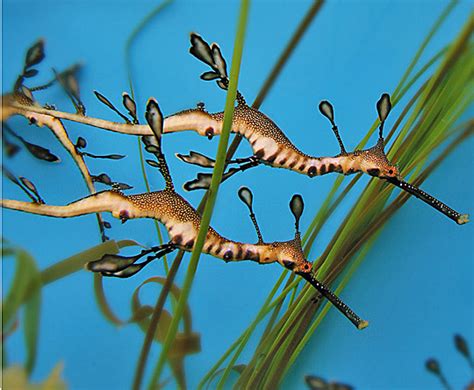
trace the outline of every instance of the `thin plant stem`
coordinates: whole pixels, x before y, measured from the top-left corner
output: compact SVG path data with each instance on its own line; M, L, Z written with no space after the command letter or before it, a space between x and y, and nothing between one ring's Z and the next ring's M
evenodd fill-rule
M180 297L164 343L163 348L154 371L149 385L149 389L153 389L160 378L171 344L175 338L179 323L187 301L209 226L213 208L215 203L225 164L226 152L231 128L238 81L249 8L249 0L242 0L237 26L237 30L232 61L229 86L227 94L224 116L223 130L219 142L215 166L213 172L208 198L204 209L198 234L194 248L191 257Z

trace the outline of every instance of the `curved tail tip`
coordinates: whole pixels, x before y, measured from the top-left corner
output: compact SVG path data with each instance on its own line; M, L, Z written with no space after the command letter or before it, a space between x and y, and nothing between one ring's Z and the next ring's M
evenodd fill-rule
M360 322L357 326L358 329L361 330L367 328L369 326L369 322L364 320Z
M469 214L462 214L457 220L456 222L460 225L461 225L465 224L469 222Z

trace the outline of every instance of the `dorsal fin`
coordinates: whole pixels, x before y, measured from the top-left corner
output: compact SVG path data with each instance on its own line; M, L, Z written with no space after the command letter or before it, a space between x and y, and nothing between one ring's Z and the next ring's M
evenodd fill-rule
M325 100L321 101L318 107L320 112L324 116L329 120L332 126L332 129L335 135L340 147L341 153L342 155L346 155L347 153L339 133L337 125L335 124L334 115L334 111L333 107L329 101Z
M295 237L300 237L299 225L299 221L304 209L304 202L302 196L298 194L294 194L292 198L289 205L290 205L290 209L295 219Z
M245 187L241 187L238 191L238 195L241 200L248 208L250 213L250 217L251 219L257 234L258 240L258 244L263 243L263 238L254 213L253 210L253 195L249 188Z
M163 116L158 104L154 98L150 98L147 103L146 108L145 117L155 137L147 136L142 137L142 139L145 144L145 149L156 156L158 162L157 166L165 181L167 189L174 190L174 186L167 163L161 148L163 129ZM149 164L155 166L155 164Z
M379 128L379 138L383 140L383 129L385 121L389 114L391 110L391 103L389 94L386 93L385 92L377 102L376 106L378 115L381 122Z

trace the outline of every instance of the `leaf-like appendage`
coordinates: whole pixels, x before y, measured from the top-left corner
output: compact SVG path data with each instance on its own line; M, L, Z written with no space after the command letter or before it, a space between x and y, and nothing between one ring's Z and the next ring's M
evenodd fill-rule
M305 375L305 381L308 386L310 390L324 390L328 389L328 383L323 379L322 378L311 375L307 375L306 377Z
M217 72L213 71L209 71L200 75L200 77L202 80L209 81L215 80L220 78L220 76Z
M22 184L29 190L34 194L35 194L38 199L38 202L42 204L44 204L45 203L39 194L39 193L35 185L28 179L20 176L19 178Z
M389 114L391 110L391 105L390 96L386 93L384 93L378 101L376 105L379 118L381 122L384 122Z
M324 100L325 101L321 101L318 107L322 115L323 115L330 120L329 121L333 124L334 122L334 113L333 106L328 101Z
M221 78L226 79L228 79L227 68L226 62L222 55L220 48L217 43L213 43L211 46L212 53L215 66L219 73Z
M134 256L127 257L119 255L108 254L104 255L101 259L87 263L86 266L87 269L94 272L116 272L124 269L128 267L142 257L145 254L141 253Z
M188 156L177 153L175 156L184 162L191 164L196 165L207 168L213 168L215 164L215 160L212 159L208 157L197 152L191 151L190 152Z
M94 183L95 182L99 182L108 185L112 185L112 181L110 177L107 174L103 173L96 176L92 175L91 177Z
M189 191L191 191L201 189L209 189L211 183L212 175L213 174L202 173L198 173L196 179L186 182L183 186L184 190Z
M147 103L145 117L156 138L160 141L163 131L163 116L161 111L157 102L154 98L150 98Z
M76 143L76 147L80 149L85 148L87 145L87 141L82 137L78 137Z
M35 157L42 160L50 162L59 162L60 160L57 156L53 154L47 149L38 145L30 143L24 140L23 141L23 142L28 151Z
M39 63L43 60L45 56L44 53L44 40L40 40L33 45L33 46L28 49L25 60L25 69L26 69Z
M250 189L246 187L241 187L238 191L238 195L242 202L246 204L250 211L251 209L252 211L253 195Z
M124 92L122 93L123 103L124 107L126 108L128 112L137 123L138 123L137 116L136 108L136 104L134 100L132 99L128 93Z
M429 358L431 359L426 360L425 365L426 369L431 372L437 375L441 372L439 364L437 360L433 358Z
M454 337L454 341L456 349L470 362L471 358L471 357L468 345L464 337L459 334L455 334Z
M146 162L151 166L157 168L159 168L159 163L153 160L147 159Z
M297 227L299 226L299 220L303 212L304 206L304 202L302 196L298 194L294 194L290 202L290 209L293 214L295 218L295 222Z
M189 50L191 54L197 58L210 66L215 70L215 66L212 53L208 43L204 41L202 37L195 33L191 33L190 37L191 47Z
M23 77L28 78L30 78L36 76L38 74L38 70L34 69L31 69L27 70L27 71L23 73Z
M96 96L100 102L107 106L111 109L115 111L117 111L117 110L113 104L103 95L97 91L93 90L95 91L93 91Z
M227 84L226 80L220 79L216 81L217 84L221 89L226 90L228 89L228 82Z

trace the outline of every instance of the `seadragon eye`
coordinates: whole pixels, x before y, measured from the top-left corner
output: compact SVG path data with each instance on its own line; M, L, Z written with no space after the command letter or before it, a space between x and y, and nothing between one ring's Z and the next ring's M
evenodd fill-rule
M205 134L209 140L211 140L215 134L214 135L214 131L213 127L209 127L205 130Z

